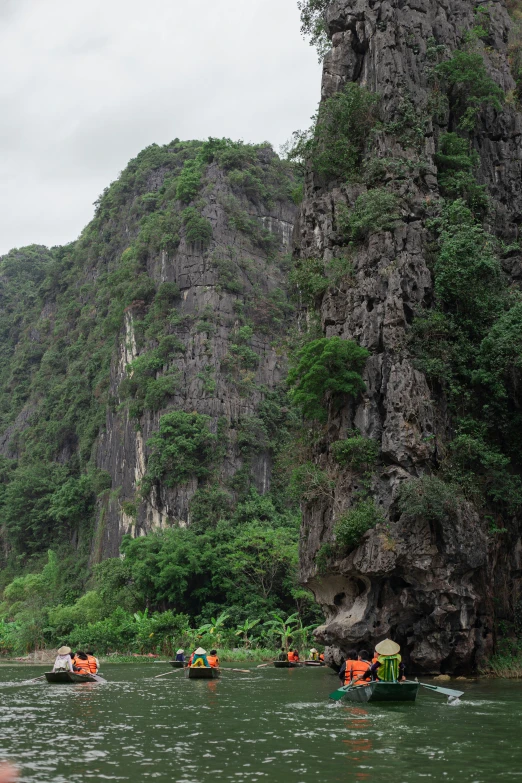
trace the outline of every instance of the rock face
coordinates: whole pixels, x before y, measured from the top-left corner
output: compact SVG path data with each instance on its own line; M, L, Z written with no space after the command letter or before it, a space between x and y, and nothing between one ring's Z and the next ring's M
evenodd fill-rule
M153 145L139 154L99 199L95 217L78 240L65 248L25 248L0 259L0 339L2 350L0 390L0 485L31 470L41 481L35 493L53 536L58 526L48 500L61 484L88 481L87 506L98 497L93 532L82 513L83 534L74 520L64 523L61 536L91 552L90 563L118 554L123 534L139 536L167 525L190 525L192 497L203 487L227 504L252 488L263 494L270 491L275 423L259 412L265 400L273 401L287 368L284 353L279 346L293 309L287 297L287 274L296 207L291 195L296 184L293 166L280 160L270 146L211 139L207 142L181 142L177 139L164 147ZM140 492L150 455L149 440L158 431L163 415L177 411L206 418L198 420L217 438L215 451L199 480L189 472L175 483L168 472L154 478L147 493ZM39 549L28 525L28 540L19 546ZM12 542L7 534L5 552Z
M261 441L255 455L245 455L237 445L237 435L254 417L267 392L275 390L286 375L286 363L273 342L282 331L277 325L286 313L286 278L280 263L290 252L296 207L288 197L275 201L267 208L262 200L251 200L238 188L232 189L225 171L215 162L205 172L199 213L212 224L212 242L205 250L183 239L173 256L165 251L147 260L147 272L157 286L166 282L178 284L180 295L176 310L180 325L169 331L179 339L180 349L176 358L166 363L157 377L174 372L179 379L178 388L165 406L154 412L146 410L138 422L132 421L128 410L108 409L105 429L97 444L97 466L111 474L113 487L120 488L117 497L108 497L99 516L94 555L96 559L117 555L123 534L141 535L175 523L190 523L190 502L199 486L196 478L172 489L158 484L145 501L138 498L136 517L131 519L125 512L125 502L134 503L145 472L149 452L146 441L158 430L160 417L169 410L193 412L210 417L212 431L216 433L221 420L220 438L225 438L228 445L214 480L223 487L245 466L252 465L252 485L263 495L270 489L272 456ZM151 346L137 348L134 333L134 319L141 316L139 304L127 310L124 335L111 368L111 396L120 401L120 385L128 375L127 367ZM237 227L230 218L231 201L235 211L241 210L272 243L268 249ZM253 354L243 366L234 357L234 339L246 318L252 324L253 336L246 341ZM267 171L278 159L266 148L259 153L259 165ZM282 171L283 185L291 185L290 175ZM157 188L163 185L162 179L158 177Z
M368 647L386 636L395 638L416 670L452 672L469 669L491 650L493 639L492 594L497 553L486 533L487 526L470 504L463 503L456 513L439 521L406 519L397 508L397 494L402 482L434 471L451 426L443 398L432 391L411 357L407 336L415 312L434 300L429 231L425 223L440 195L434 156L440 133L455 130L455 120L448 110L433 114L432 47L450 54L462 41L464 33L477 25L476 4L465 1L421 0L404 4L395 0L333 0L326 11L327 27L333 46L324 63L322 94L323 101L353 81L379 95L383 127L376 135L370 155L382 162L385 186L400 198L401 214L393 230L376 232L350 252L353 275L323 297L320 312L323 334L355 340L371 352L364 375L367 389L361 400L330 412L326 431L314 451L313 461L334 480L332 493L305 503L301 550L301 578L325 610L326 622L318 631L318 639L331 646L330 655L337 659L356 642ZM501 112L483 109L470 141L482 158L478 180L486 185L492 203L488 218L490 230L507 239L517 238L522 205L521 172L521 115L507 105ZM336 518L352 505L361 481L335 464L329 446L355 428L380 444L379 468L372 477L371 494L387 520L365 534L359 546L345 557L333 557L320 572L315 559L321 546L332 541ZM331 182L327 187L310 169L296 232L298 257L326 260L342 255L338 223L339 205L351 209L366 185ZM510 21L503 3L488 3L488 36L479 46L487 46L486 64L491 77L508 95L514 86L506 55ZM393 123L407 122L408 113L417 117L422 131L414 139L407 132L389 132ZM521 258L515 253L508 270L516 279Z

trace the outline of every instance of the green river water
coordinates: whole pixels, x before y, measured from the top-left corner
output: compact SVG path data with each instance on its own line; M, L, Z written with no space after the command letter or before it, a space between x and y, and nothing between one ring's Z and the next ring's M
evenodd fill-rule
M22 679L43 673L42 667L1 666L0 671L0 758L8 758L19 766L21 783L82 783L86 781L175 781L181 783L209 783L218 781L288 783L327 781L383 783L405 783L411 781L458 781L464 783L522 780L522 682L485 680L453 684L467 694L456 704L450 705L445 698L423 690L414 704L364 705L328 701L327 694L338 686L338 680L329 669L252 669L249 674L227 672L217 681L188 681L178 672L156 680L153 676L168 669L160 664L105 665L106 685L90 684L77 685L21 684Z

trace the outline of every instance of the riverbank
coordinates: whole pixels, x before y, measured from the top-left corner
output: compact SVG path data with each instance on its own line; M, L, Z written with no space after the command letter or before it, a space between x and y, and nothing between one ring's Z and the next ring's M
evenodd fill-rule
M218 654L221 661L225 663L261 663L274 660L277 655L276 651L266 648L243 649L239 648L218 648ZM151 663L162 660L170 660L168 656L153 654L142 654L130 653L116 653L98 656L101 664L112 663ZM25 656L0 658L0 664L26 664L33 665L54 663L57 653L56 649L35 651ZM187 658L190 651L186 650Z

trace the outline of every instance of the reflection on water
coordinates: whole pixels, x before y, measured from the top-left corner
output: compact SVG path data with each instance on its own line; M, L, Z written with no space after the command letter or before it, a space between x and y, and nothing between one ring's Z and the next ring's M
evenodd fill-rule
M85 781L127 781L150 780L186 783L269 781L273 783L308 783L321 777L324 782L408 783L412 781L478 783L522 779L522 750L518 735L522 710L522 682L465 682L466 695L458 705L449 705L445 699L426 691L420 694L416 704L356 705L349 702L329 702L326 695L337 687L337 680L328 669L253 670L247 675L225 671L220 681L187 681L180 672L155 681L152 676L163 670L159 665L105 666L106 685L59 686L45 683L21 684L22 679L40 674L41 668L0 667L0 757L9 757L22 768L21 783L79 783Z

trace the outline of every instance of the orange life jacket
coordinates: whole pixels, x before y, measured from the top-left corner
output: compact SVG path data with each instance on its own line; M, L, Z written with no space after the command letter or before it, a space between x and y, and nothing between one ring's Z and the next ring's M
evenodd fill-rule
M297 654L293 651L289 651L288 654L288 661L291 662L299 662L299 655Z
M80 670L76 673L83 674L90 674L91 672L88 659L82 659L75 657L73 661L73 666L77 667Z
M91 674L95 674L97 673L97 669L96 660L94 656L90 655L87 656L87 661L89 668L89 670Z
M353 679L355 679L369 671L369 664L362 661L347 659L346 664L345 679L344 684L349 685ZM353 685L361 685L365 684L363 678Z
M218 656L207 655L207 661L210 666L211 667L215 668L219 668L219 660Z
M320 653L319 658L320 661L323 662L324 662L325 658L324 653Z

